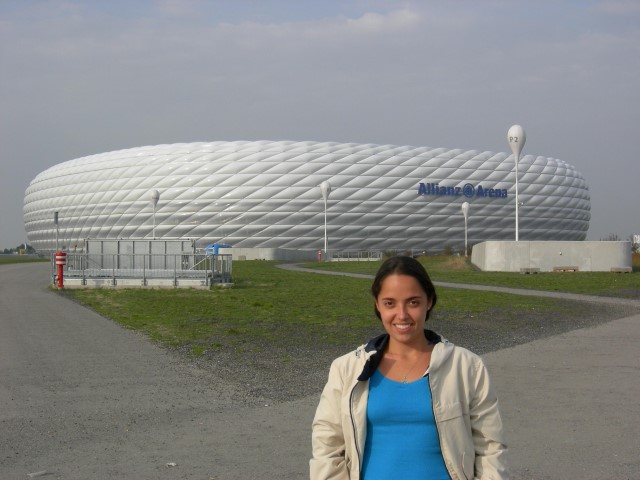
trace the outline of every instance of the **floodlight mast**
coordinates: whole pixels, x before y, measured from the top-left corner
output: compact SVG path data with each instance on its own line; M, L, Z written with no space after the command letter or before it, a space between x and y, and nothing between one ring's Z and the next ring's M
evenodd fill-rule
M461 208L463 213L464 219L464 254L466 258L468 256L467 239L467 224L469 208L469 203L465 201L465 202L462 203Z
M331 184L327 181L323 181L320 185L322 195L324 202L324 260L326 261L328 257L327 253L328 249L327 224L327 203L329 195L331 191Z
M519 241L519 209L518 172L518 166L520 155L526 140L526 135L522 126L518 125L514 125L509 128L507 135L508 142L511 148L514 157L515 169L515 241Z
M54 222L56 229L56 235L55 252L59 251L59 212L55 210L54 215Z
M159 191L155 189L151 191L151 200L153 208L153 223L152 234L152 238L155 239L155 221L156 207L158 203L160 196L160 195Z

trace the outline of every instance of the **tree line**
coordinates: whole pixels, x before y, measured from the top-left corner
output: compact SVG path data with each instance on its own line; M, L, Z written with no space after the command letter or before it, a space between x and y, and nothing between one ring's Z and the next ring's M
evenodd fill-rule
M6 248L5 247L1 254L35 254L37 253L34 248L30 245L23 243L13 248Z

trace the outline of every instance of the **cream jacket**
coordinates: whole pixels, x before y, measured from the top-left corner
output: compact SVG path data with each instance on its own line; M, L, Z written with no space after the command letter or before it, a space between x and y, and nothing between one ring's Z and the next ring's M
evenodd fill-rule
M428 378L433 400L432 405L445 464L452 480L495 480L508 478L505 456L507 450L503 435L497 399L492 389L486 368L480 357L463 348L455 346L432 331L425 330L426 339L435 344L428 373ZM359 479L366 434L366 419L369 379L376 369L388 340L388 335L382 335L348 354L334 360L313 421L312 444L313 457L310 461L310 480Z

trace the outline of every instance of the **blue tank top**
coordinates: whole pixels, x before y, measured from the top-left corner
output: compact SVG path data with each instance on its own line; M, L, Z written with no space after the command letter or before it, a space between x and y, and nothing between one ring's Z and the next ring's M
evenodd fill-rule
M442 455L432 407L432 399L427 377L405 384L389 380L376 370L369 383L369 394L367 408L367 431L361 476L362 480L387 480L391 478L400 478L404 480L450 480Z

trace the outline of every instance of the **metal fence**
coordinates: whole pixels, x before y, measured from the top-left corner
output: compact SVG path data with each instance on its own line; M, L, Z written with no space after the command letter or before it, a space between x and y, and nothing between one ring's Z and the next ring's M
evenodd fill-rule
M173 280L173 284L177 285L180 280L198 280L207 285L232 282L232 256L227 254L208 255L203 253L162 254L96 254L67 252L64 270L64 279L76 280L80 279L82 285L86 285L88 280L99 280L110 279L112 284L116 285L119 279L140 279L142 285L147 285L149 280L162 279ZM54 256L52 256L52 279L55 284L57 275Z
M337 250L335 251L330 251L328 256L330 261L376 261L380 260L383 256L383 252L379 250Z

